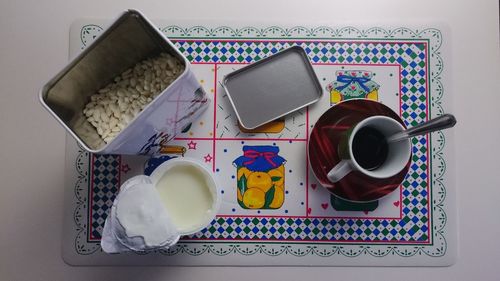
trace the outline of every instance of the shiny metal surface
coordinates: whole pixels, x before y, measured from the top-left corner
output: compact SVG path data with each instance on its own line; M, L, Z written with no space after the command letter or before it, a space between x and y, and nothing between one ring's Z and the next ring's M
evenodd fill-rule
M253 129L306 106L318 101L322 94L322 89L317 77L305 52L301 47L295 46L228 74L224 79L223 84L242 127L246 129Z

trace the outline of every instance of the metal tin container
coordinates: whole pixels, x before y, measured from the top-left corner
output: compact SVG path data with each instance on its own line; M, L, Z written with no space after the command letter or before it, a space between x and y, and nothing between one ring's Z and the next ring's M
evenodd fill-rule
M40 90L40 100L42 104L85 149L92 153L127 154L155 154L160 152L162 146L188 125L208 107L209 99L191 70L189 62L175 47L171 41L167 38L147 19L139 11L129 10L122 14L90 45L85 49ZM107 144L102 141L94 141L100 138L95 128L88 122L83 114L83 110L92 95L111 82L124 71L145 59L156 56L165 51L180 60L184 65L184 71L137 115L130 122L118 135Z
M224 78L223 85L242 127L246 129L254 129L264 124L318 101L323 93L322 88L305 51L299 46L294 46L229 74Z

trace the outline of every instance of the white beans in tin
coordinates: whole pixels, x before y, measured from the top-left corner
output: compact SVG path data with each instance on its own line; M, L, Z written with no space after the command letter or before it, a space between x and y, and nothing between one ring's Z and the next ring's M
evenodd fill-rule
M124 72L119 76L115 78L113 82L109 84L90 97L90 101L85 107L83 112L88 122L96 128L97 132L104 142L108 143L126 127L128 123L168 86L184 71L184 67L181 61L167 53L161 53L158 57L147 59L139 63Z

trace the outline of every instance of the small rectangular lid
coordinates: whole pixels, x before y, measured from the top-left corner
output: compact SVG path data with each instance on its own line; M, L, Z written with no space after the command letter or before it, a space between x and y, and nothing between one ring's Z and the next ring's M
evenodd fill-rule
M224 87L242 126L247 129L252 129L318 101L322 94L322 89L310 62L304 50L298 46L294 46L229 74L224 78Z

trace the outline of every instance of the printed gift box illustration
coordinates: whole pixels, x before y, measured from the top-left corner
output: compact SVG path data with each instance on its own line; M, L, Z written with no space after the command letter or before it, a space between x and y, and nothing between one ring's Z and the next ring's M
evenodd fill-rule
M357 70L343 70L341 71L336 71L336 81L333 82L327 85L326 88L330 94L330 103L335 104L342 101L357 98L364 98L378 101L378 91L381 86L374 81L372 81L373 74L371 71Z
M242 208L249 209L278 209L283 205L285 193L285 172L284 165L287 161L279 155L279 147L275 146L243 146L243 155L237 158L233 163L237 169L237 201Z

